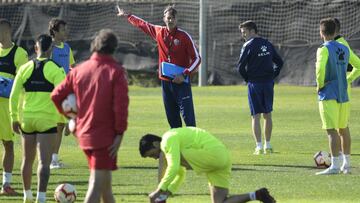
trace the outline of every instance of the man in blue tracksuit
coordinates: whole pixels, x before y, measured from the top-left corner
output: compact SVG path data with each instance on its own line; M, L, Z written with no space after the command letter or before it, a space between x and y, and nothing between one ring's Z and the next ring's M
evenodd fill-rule
M248 84L248 95L249 105L252 117L252 131L256 142L255 155L260 155L263 151L261 136L260 115L263 114L264 122L264 132L265 140L264 153L272 153L273 150L270 144L270 141L272 129L272 122L271 113L273 109L274 83L274 78L278 76L283 65L283 62L281 58L277 53L271 43L267 40L258 36L257 31L257 27L255 23L251 21L247 21L239 25L239 28L243 37L246 41L243 45L237 67L238 70L241 75Z

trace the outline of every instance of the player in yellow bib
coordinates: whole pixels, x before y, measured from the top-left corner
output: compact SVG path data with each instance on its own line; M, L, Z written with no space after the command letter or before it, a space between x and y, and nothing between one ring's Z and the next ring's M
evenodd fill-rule
M68 32L66 24L67 24L63 19L54 18L49 22L49 26L48 30L51 37L52 36L54 45L51 56L51 59L64 69L65 73L68 74L71 69L75 63L75 62L72 50L68 43L65 42L68 36ZM52 156L52 161L50 167L52 169L58 169L64 167L64 163L60 162L59 153L60 148L63 134L67 135L70 133L67 127L65 127L65 123L67 123L67 119L62 116L58 123L57 128L57 137Z
M349 50L350 56L349 54L349 59L348 72L350 72L347 76L348 88L347 90L349 99L350 101L345 103L345 107L349 118L350 116L350 112L351 90L351 84L354 80L360 76L360 60L358 56L353 52L348 43L340 34L340 22L337 18L333 18L336 25L335 34L335 40L340 43L346 46ZM339 143L341 144L341 152L340 156L342 156L342 165L340 169L344 174L347 174L351 172L350 168L351 140L350 131L348 125L347 127L343 129L339 129L339 133L340 137Z
M14 162L14 135L11 129L11 125L9 111L9 99L4 97L0 97L0 139L2 142L4 147L4 151L2 160L3 172L3 180L2 185L1 194L6 195L15 195L17 194L14 189L10 185L12 177L12 173ZM28 61L28 54L23 48L19 47L12 42L11 37L11 25L9 21L5 19L0 19L0 77L10 79L14 79L19 67Z
M52 48L52 38L48 35L43 34L38 37L36 41L35 50L37 54L37 58L28 62L22 66L16 76L10 98L10 114L12 121L13 131L22 135L23 159L21 170L23 180L24 202L33 202L31 187L32 168L37 149L39 153L38 172L38 183L37 202L42 203L46 201L46 192L50 174L50 167L52 148L55 143L57 129L56 127L59 120L60 116L50 98L50 95L55 86L59 84L65 77L65 71L52 61L48 59L50 56ZM20 95L23 95L23 106L19 107L19 101ZM20 117L19 113L21 107L22 113Z
M161 180L156 190L149 195L150 201L153 202L158 198L162 196L168 196L176 192L181 184L184 180L186 172L186 168L192 169L199 174L205 174L208 180L211 193L211 198L213 203L230 203L234 202L239 203L253 200L257 200L268 203L276 202L265 187L254 192L232 196L228 197L232 164L229 152L223 143L211 134L199 128L193 127L186 127L184 128L175 128L168 131L161 137L155 135L149 134L142 137L139 144L140 153L142 157L150 157L155 159L159 159L159 178Z
M336 24L333 18L327 18L320 21L320 35L324 42L321 47L317 49L316 72L316 78L318 95L320 116L323 124L322 128L326 130L329 139L329 143L331 154L331 164L329 168L323 171L316 173L316 175L321 175L338 174L342 168L339 157L340 145L339 137L344 135L341 133L347 130L349 114L348 105L349 101L348 90L348 83L346 75L346 72L349 61L350 52L348 48L342 44L334 40L336 32Z

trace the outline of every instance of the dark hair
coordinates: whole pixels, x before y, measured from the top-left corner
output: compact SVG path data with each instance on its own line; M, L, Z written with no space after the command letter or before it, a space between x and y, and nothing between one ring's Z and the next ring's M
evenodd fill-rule
M334 21L334 19L330 18L325 18L320 20L320 30L323 35L327 36L331 36L335 34L336 24Z
M0 25L7 25L10 29L12 27L10 21L4 18L0 18Z
M40 46L40 48L39 46L41 52L45 52L48 51L52 44L52 37L46 34L42 34L37 37L36 42L38 42Z
M250 30L248 31L253 30L254 30L256 34L258 31L256 24L252 21L250 20L247 21L246 21L240 24L239 27L240 28L244 28Z
M335 31L337 33L341 32L340 31L341 26L340 25L340 21L336 18L332 19L334 20L336 26Z
M90 51L92 52L96 52L104 54L113 54L115 51L117 47L118 41L116 36L114 32L110 29L103 29L99 31L92 42L91 45Z
M162 138L156 135L150 134L146 134L140 139L139 144L139 150L142 157L144 157L146 152L154 147L153 143L156 142L161 142Z
M164 9L163 13L165 17L165 15L168 11L169 12L171 16L176 17L177 11L174 7L175 6L169 5Z
M64 25L65 27L66 23L64 20L56 18L52 18L49 23L48 31L49 31L50 36L54 37L55 35L54 31L55 33L55 31L58 32L60 27L60 25Z

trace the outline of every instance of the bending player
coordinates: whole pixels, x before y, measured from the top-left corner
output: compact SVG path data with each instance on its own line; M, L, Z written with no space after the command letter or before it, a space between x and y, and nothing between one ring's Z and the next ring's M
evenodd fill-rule
M228 197L230 181L231 169L232 165L229 152L222 142L206 131L195 127L187 127L185 128L178 128L169 130L161 137L155 135L149 134L143 136L140 141L139 146L140 153L142 157L150 157L155 159L159 159L160 165L159 170L159 174L164 174L156 190L149 195L150 201L153 202L158 198L162 196L168 196L174 193L179 187L185 178L186 168L191 168L198 173L204 173L208 179L211 195L212 203L238 203L256 200L267 203L271 203L276 202L265 187L256 191L245 194L236 195Z

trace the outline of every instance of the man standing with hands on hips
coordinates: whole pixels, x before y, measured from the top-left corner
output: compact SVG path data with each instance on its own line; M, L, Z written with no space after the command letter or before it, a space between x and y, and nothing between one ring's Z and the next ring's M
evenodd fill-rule
M163 100L169 125L172 128L182 127L181 114L186 125L187 126L196 126L191 87L190 82L183 82L186 80L195 72L196 72L201 60L200 56L190 35L183 30L178 28L176 18L177 12L173 6L167 6L164 11L163 20L166 26L153 25L136 16L129 13L117 6L118 16L125 17L134 26L139 28L157 42L159 58L159 67L161 67L163 62L170 63L184 68L183 72L177 75L172 79L162 76L161 72L161 68L159 68L159 78L161 81Z
M252 21L246 21L239 26L242 36L246 41L243 45L237 67L238 70L241 75L248 84L248 97L252 120L252 129L256 144L254 154L257 155L264 153L268 154L273 152L273 148L270 144L270 140L272 131L272 120L271 113L273 109L274 85L274 79L278 76L283 65L283 62L281 58L277 53L273 46L268 40L261 37L257 34L258 30L256 24ZM261 138L261 128L260 121L261 113L264 119L264 129L265 145L263 150Z

